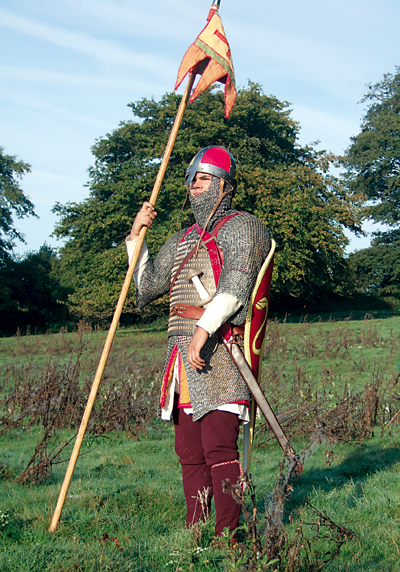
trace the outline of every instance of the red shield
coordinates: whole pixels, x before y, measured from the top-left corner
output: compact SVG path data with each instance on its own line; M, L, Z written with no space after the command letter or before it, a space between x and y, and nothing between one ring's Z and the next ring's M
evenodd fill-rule
M271 240L271 246L270 251L258 275L250 300L249 307L246 319L244 337L244 351L246 360L251 367L255 378L259 380L267 321L268 310L275 249L275 241ZM256 405L253 398L252 400L250 414L250 422L244 426L243 471L248 472L250 468L251 455L254 432L256 412Z
M275 243L272 239L270 251L259 273L251 296L245 325L244 342L244 347L246 360L253 370L254 376L258 379L261 365L268 311L272 275L275 249Z

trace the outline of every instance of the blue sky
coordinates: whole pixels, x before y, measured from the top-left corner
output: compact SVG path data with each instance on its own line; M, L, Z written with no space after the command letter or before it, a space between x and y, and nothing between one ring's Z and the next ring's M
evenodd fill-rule
M87 195L88 168L92 163L91 147L97 139L116 129L120 122L133 118L127 103L145 97L158 99L167 91L172 91L180 62L187 48L204 26L211 0L154 0L148 2L130 0L0 0L0 144L6 152L31 164L32 172L23 178L22 187L33 202L40 219L17 220L17 226L26 236L27 244L17 244L16 253L37 249L45 242L58 247L61 243L50 237L57 219L50 211L55 202L82 201ZM278 2L255 0L246 3L238 0L222 0L220 12L232 52L237 84L244 87L249 79L262 85L265 93L290 102L293 118L301 124L300 144L320 141L319 147L340 154L350 145L350 137L357 134L365 106L359 103L366 91L366 85L380 80L385 72L393 72L400 63L400 0L282 0ZM368 239L357 240L352 238L351 249L368 246Z

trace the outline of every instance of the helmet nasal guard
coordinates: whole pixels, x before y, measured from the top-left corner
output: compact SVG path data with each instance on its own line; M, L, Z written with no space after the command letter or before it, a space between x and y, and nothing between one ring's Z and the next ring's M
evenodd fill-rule
M237 177L236 164L234 159L227 149L220 146L210 146L205 148L204 148L195 155L187 169L185 177L185 184L188 185L194 180L196 173L200 172L210 174L224 180L236 188L237 182Z

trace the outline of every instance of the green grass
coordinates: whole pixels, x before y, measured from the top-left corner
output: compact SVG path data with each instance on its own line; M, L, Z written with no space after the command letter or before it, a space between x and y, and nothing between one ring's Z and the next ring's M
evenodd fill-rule
M356 390L363 388L372 378L377 369L392 373L396 369L400 356L400 317L386 318L388 319L336 322L307 322L300 324L270 324L267 346L272 337L274 351L270 352L264 363L265 369L269 369L276 364L287 378L303 371L309 378L313 390L324 389L333 383L343 387L346 382Z
M213 527L213 515L197 537L184 529L185 507L178 462L173 449L173 429L169 424L147 419L137 433L122 431L86 435L57 531L50 534L48 530L66 468L66 463L55 464L44 483L28 486L15 481L25 468L44 433L39 424L28 427L27 421L0 435L0 572L144 571L228 571L241 569L230 552L209 548ZM400 438L396 376L400 351L399 344L400 318L393 318L359 321L270 324L263 373L263 385L277 412L283 413L290 408L312 403L321 396L329 411L346 395L363 390L367 384L376 383L379 390L377 425L374 431L349 439L337 434L336 444L324 443L307 459L303 475L291 479L293 491L286 505L283 520L290 543L302 523L304 536L315 535L318 520L310 506L327 515L335 523L351 530L355 539L345 541L338 555L326 565L328 571L400 571ZM78 333L0 339L0 374L4 393L11 383L23 383L23 372L29 371L32 380L40 378L52 359L60 369L76 358L77 349L83 343L82 365L79 374L81 387L93 375L105 333L87 331ZM165 347L165 332L141 332L121 330L117 334L105 383L125 375L135 375L146 385L144 368L158 360L162 364ZM253 454L252 471L261 530L266 506L275 488L283 453L271 440L261 438ZM302 451L310 437L293 425L288 427L296 451ZM73 430L58 429L49 442L55 444L73 435ZM312 542L313 550L327 551L332 544L325 539ZM61 453L60 461L70 458L71 445ZM305 565L304 551L298 570L316 570ZM258 570L275 570L260 561ZM259 420L260 437L264 435Z

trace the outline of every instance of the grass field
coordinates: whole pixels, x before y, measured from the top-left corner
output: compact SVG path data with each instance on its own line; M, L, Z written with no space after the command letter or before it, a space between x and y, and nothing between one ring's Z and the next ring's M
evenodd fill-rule
M298 452L304 452L304 474L289 481L293 489L285 500L278 484L282 454L261 418L257 425L257 446L253 454L252 477L256 497L245 499L250 516L254 504L258 520L256 542L247 532L246 517L239 535L242 543L237 551L222 547L210 548L213 531L213 517L203 526L191 532L184 529L185 508L179 466L173 450L173 429L156 418L158 378L163 366L166 331L119 330L57 531L52 534L47 532L65 471L72 445L61 447L75 434L106 334L81 326L78 332L0 339L0 571L124 571L219 571L250 570L309 571L313 570L400 571L400 394L397 383L400 348L400 317L361 320L287 323L270 322L261 383ZM274 544L279 550L269 548L270 534L277 534Z

